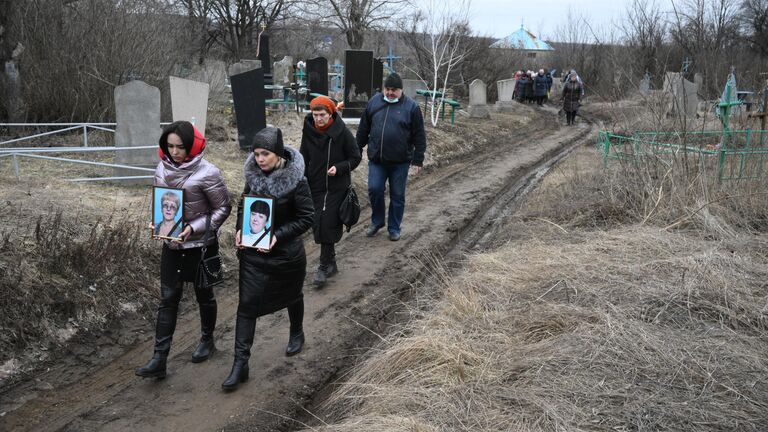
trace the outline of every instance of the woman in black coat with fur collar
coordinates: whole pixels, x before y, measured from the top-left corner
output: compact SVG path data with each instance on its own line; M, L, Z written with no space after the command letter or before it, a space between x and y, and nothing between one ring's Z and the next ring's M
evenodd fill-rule
M300 352L304 344L303 321L304 308L302 287L306 272L306 258L302 235L312 227L314 210L308 184L304 176L304 164L302 156L297 150L283 146L282 131L273 127L267 127L255 135L251 153L246 160L244 168L245 182L244 195L255 195L273 198L272 238L270 250L244 248L241 244L241 228L243 217L243 198L239 202L236 241L240 257L239 280L239 299L235 335L235 356L232 370L222 386L225 391L233 390L249 377L248 362L255 332L256 318L287 308L290 321L290 334L286 355L291 356Z
M329 98L322 95L313 99L310 104L311 113L306 116L304 120L300 150L305 162L305 175L309 183L315 210L313 230L315 243L321 245L320 261L313 283L318 287L322 287L327 279L339 271L336 264L334 244L340 241L344 229L339 214L340 206L351 183L351 171L357 167L361 160L361 154L354 137L336 111L336 104Z

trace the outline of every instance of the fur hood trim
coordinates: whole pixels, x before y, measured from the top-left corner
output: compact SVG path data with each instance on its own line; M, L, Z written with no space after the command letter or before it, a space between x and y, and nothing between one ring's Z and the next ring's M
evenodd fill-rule
M251 193L256 195L269 196L276 198L284 197L294 190L298 184L304 177L305 164L302 156L297 150L286 146L284 151L284 155L286 162L283 168L275 170L268 174L263 172L259 167L255 160L254 153L251 151L244 164L244 174L246 182L250 187Z

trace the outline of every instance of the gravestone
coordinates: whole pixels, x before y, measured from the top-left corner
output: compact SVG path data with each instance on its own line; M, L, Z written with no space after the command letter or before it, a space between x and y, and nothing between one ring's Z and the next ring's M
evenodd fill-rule
M495 110L499 112L514 110L515 104L513 97L517 80L512 79L503 80L497 81L497 85L498 99L495 105Z
M248 71L261 68L261 62L258 60L248 59L244 59L239 62L229 66L228 72L229 76L237 75Z
M265 34L261 34L259 42L259 46L258 59L261 63L264 76L268 75L272 73L271 64L270 52L269 45L269 35Z
M468 112L471 118L490 118L490 111L487 105L487 91L485 83L479 79L475 79L469 86L469 94L470 92Z
M371 86L373 78L373 52L360 50L347 50L345 53L344 88L344 101L345 107L343 113L345 117L360 118L372 94L372 90Z
M160 90L141 81L135 80L115 88L114 93L116 115L115 146L119 148L146 146L154 146L148 149L125 151L117 151L115 158L116 164L128 165L146 168L154 168L157 164L157 145L161 135L160 118ZM146 172L119 168L115 168L115 176L131 176L146 175ZM137 183L146 184L152 184L152 179L137 180Z
M226 102L227 98L226 80L227 74L226 64L222 61L218 60L206 60L201 66L189 75L188 79L200 82L204 82L209 84L209 99L218 102Z
M309 91L313 93L319 93L324 95L328 95L328 63L326 58L322 57L307 60L306 66Z
M668 72L665 76L663 88L663 92L671 96L671 100L667 107L667 115L683 115L689 117L695 117L697 112L698 104L698 100L696 84L683 78L680 73Z
M372 69L373 67L372 82L371 86L372 90L372 95L378 92L382 92L383 84L383 78L384 80L383 71L384 65L382 61L378 59L373 59Z
M205 136L209 90L209 84L190 80L169 76L172 112L173 121L185 120L193 123L198 130Z
M4 68L5 80L6 80L5 108L8 114L8 119L12 122L23 122L23 101L22 96L21 81L17 62L14 60L5 61ZM3 77L0 77L1 82Z
M282 60L274 63L273 76L273 81L274 85L288 86L294 80L293 73L293 58L289 56L285 56Z
M403 94L413 99L417 99L418 95L416 91L420 89L427 89L428 87L425 83L420 80L408 79L403 79Z
M246 150L250 148L253 137L257 132L266 127L266 118L263 74L262 69L258 68L253 70L230 76L238 134L238 141L240 148Z
M561 97L564 85L564 81L563 83L560 79L554 79L552 84L551 91L550 100L556 99Z
M642 79L640 83L639 88L640 93L644 96L646 96L650 93L651 87L651 83L650 78L646 76Z

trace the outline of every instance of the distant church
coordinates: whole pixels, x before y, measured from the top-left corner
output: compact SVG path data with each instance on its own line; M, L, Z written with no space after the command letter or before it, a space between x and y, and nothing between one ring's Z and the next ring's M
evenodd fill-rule
M546 42L538 38L533 34L527 30L521 25L520 29L506 37L499 40L490 45L490 48L507 49L519 50L525 52L528 58L537 58L544 54L548 54L554 51L554 48Z

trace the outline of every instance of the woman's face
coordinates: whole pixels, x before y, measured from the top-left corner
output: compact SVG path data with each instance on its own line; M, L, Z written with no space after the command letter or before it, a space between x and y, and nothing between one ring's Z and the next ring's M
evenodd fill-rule
M313 110L312 114L315 126L320 127L325 127L328 122L331 116L328 112L323 109Z
M278 155L270 151L265 149L258 148L254 150L254 155L259 168L263 171L269 172L274 168L277 163L279 159Z
M573 82L577 82L577 76L574 74L573 73L570 77L570 81Z
M172 221L175 217L178 210L178 205L174 201L168 200L162 200L162 214L165 221Z
M257 233L263 230L267 221L267 217L265 214L254 212L252 212L250 218L250 228L252 233Z
M167 144L168 152L172 160L177 163L181 163L185 160L187 156L187 152L180 137L174 133L169 133L167 137Z

